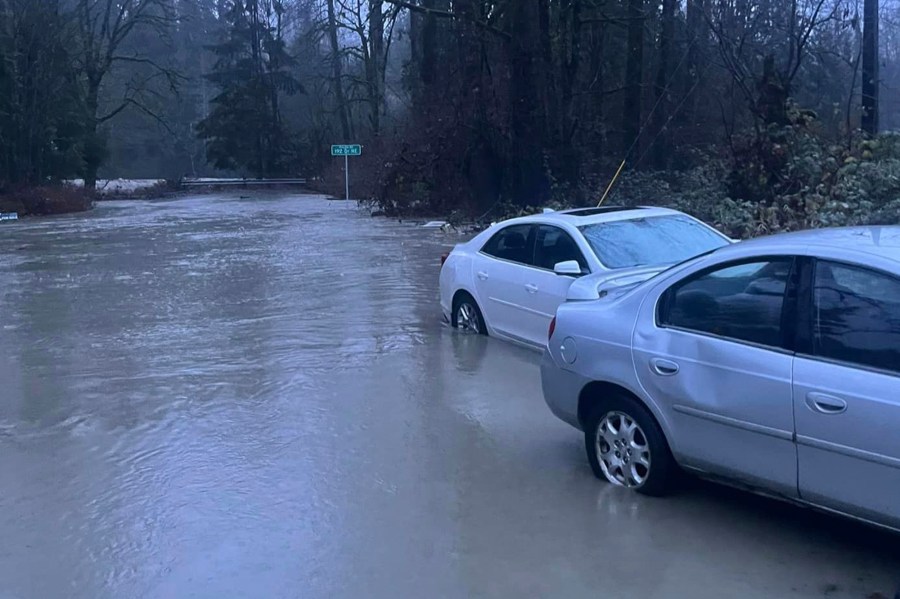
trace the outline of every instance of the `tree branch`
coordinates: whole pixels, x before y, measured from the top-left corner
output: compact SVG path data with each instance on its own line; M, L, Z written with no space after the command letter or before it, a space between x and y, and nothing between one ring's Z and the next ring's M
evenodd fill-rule
M796 62L794 64L792 69L789 74L787 81L788 84L792 82L799 70L802 63L803 52L812 34L818 26L832 19L836 13L837 9L837 5L835 5L830 14L819 22L818 17L825 3L825 0L819 0L814 12L805 31L797 42Z
M150 109L133 97L129 97L124 99L118 107L106 115L98 118L98 123L104 123L110 120L122 112L129 107L132 106L152 118L170 134L174 134L174 131L162 117Z
M186 81L186 77L174 70L163 66L151 59L137 56L131 56L115 55L111 57L113 62L126 62L136 64L143 64L148 65L154 69L160 74L166 77L170 90L177 93L179 83Z
M460 19L465 20L508 41L512 39L511 34L488 23L477 19L471 16L459 14L455 12L420 6L404 0L385 0L387 3L429 16L453 19Z

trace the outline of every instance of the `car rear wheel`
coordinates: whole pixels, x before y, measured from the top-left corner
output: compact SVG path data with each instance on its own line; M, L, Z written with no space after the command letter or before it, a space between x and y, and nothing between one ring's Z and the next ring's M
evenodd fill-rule
M646 495L660 496L672 491L677 468L662 431L648 411L636 401L624 396L616 396L598 402L591 414L585 428L585 442L588 458L594 474L599 478L618 486L629 488Z
M454 303L453 316L453 326L461 331L483 335L488 335L482 314L475 300L469 294L461 294Z

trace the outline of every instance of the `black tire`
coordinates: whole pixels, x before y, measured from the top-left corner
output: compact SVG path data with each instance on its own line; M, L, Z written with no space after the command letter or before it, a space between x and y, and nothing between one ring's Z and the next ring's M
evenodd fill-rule
M453 303L452 318L451 324L454 328L461 329L481 335L488 335L487 329L483 315L477 303L471 295L463 292L456 295ZM469 314L468 324L461 322L460 319L465 312Z
M637 401L623 394L604 398L595 404L585 425L585 446L589 462L594 473L599 479L632 489L639 493L651 496L664 496L674 489L679 470L663 433L653 417L646 408ZM630 442L617 447L607 443L606 437L598 442L598 432L602 422L609 438L617 435L612 430L625 431L622 436L627 438L630 430L634 443ZM626 423L628 418L637 425L637 429L629 429ZM601 458L601 452L605 453L607 462ZM643 460L648 463L650 467L643 466ZM609 465L610 460L619 464ZM607 471L613 471L608 476Z

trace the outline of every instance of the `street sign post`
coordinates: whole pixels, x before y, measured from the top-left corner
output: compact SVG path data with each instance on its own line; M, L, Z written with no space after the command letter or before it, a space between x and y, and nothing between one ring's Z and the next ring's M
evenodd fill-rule
M345 159L345 195L347 200L350 200L349 187L349 156L361 156L361 145L357 144L337 144L331 146L331 156L343 156Z

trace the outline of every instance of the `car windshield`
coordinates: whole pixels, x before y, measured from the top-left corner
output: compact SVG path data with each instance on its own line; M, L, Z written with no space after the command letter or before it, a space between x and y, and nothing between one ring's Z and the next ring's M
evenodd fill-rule
M590 224L578 228L583 235L601 263L608 268L614 269L644 266L654 266L679 263L728 244L727 240L709 227L687 216L671 215Z

